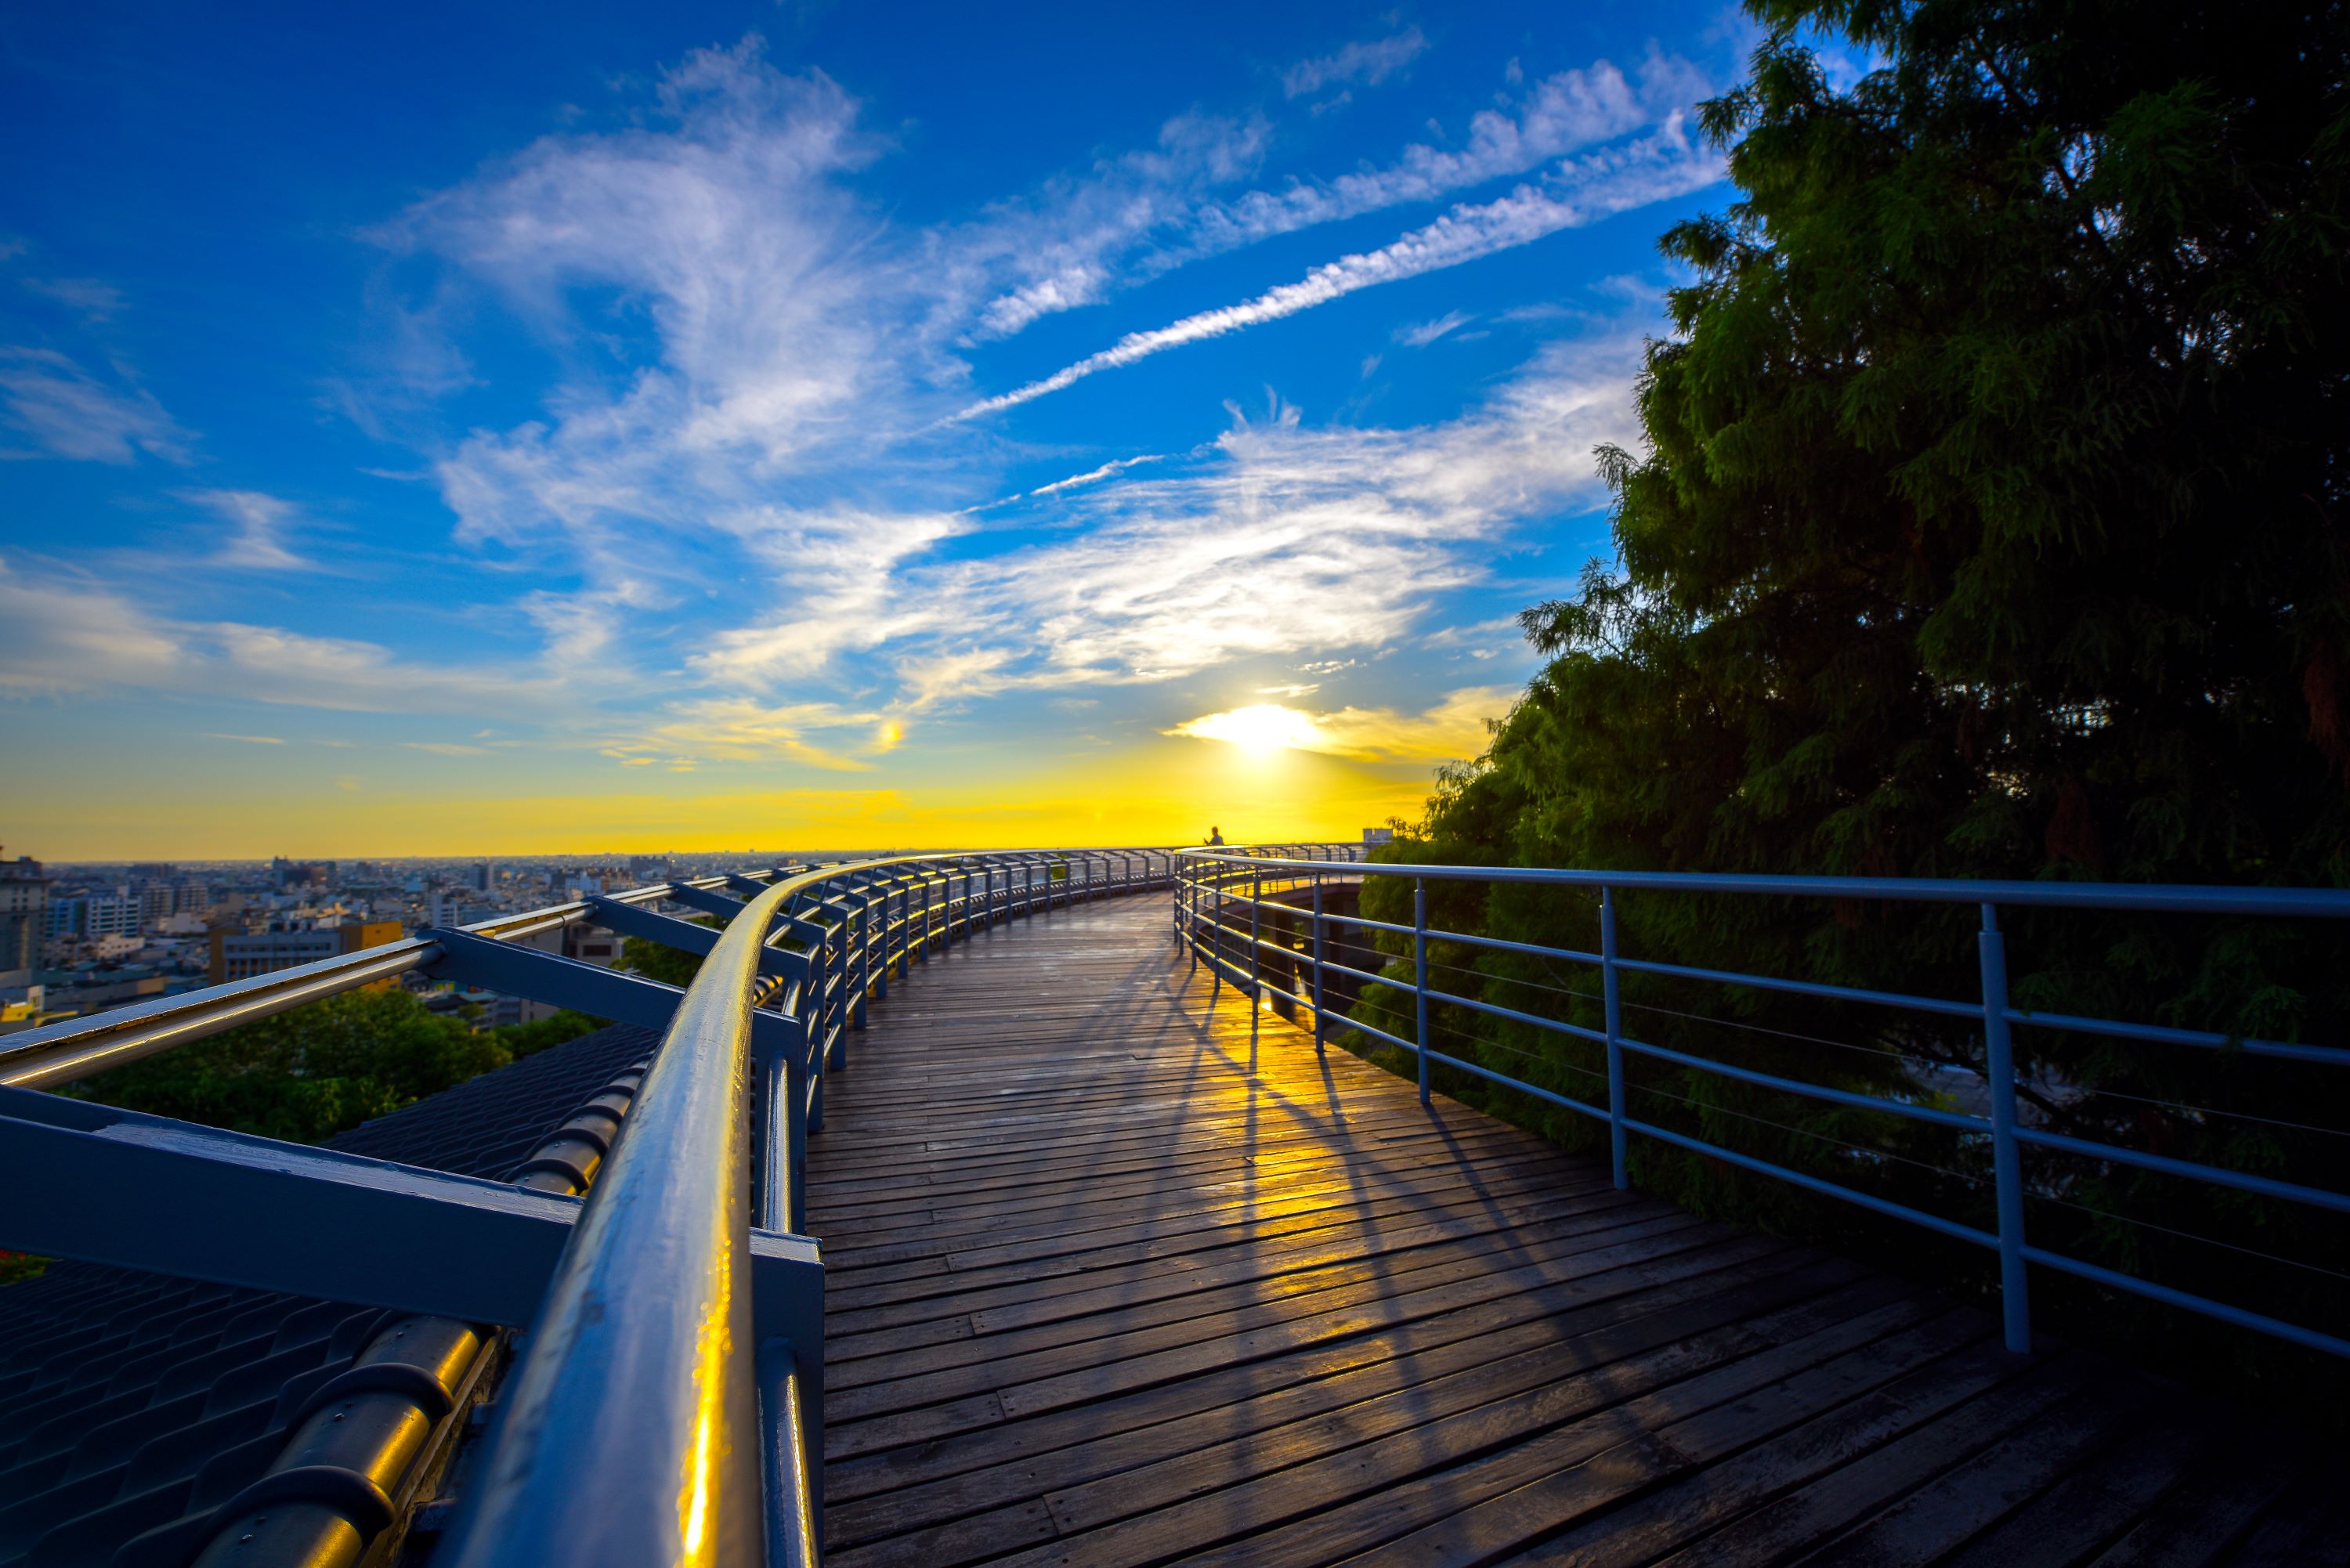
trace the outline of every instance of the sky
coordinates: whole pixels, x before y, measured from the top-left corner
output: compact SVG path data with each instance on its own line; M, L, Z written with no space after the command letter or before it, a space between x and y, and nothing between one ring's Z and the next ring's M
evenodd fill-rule
M1011 6L681 4L654 6L21 6L0 16L0 846L54 860L1128 843L1336 837L1419 811L1438 763L1474 754L1538 664L1513 621L1610 548L1594 447L1638 444L1632 389L1670 283L1658 235L1731 199L1692 106L1737 79L1753 33L1721 5Z

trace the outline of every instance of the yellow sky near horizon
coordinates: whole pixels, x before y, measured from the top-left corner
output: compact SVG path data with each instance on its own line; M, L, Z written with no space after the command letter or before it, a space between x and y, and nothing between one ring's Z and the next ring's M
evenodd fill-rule
M1157 737L1112 753L958 768L957 759L899 759L847 787L766 786L753 768L678 774L581 769L578 789L560 788L561 774L536 770L505 788L452 789L429 774L378 784L290 775L273 781L188 779L167 790L151 779L83 777L78 788L7 803L5 851L55 862L289 857L350 858L899 847L993 847L1198 842L1214 825L1232 841L1358 840L1364 828L1420 816L1434 774L1428 757L1350 757L1294 748Z

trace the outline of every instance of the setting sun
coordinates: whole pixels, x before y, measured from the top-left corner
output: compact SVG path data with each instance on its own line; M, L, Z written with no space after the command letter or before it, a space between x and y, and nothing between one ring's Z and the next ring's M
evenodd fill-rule
M1326 741L1313 715L1279 704L1258 704L1205 716L1179 726L1177 732L1201 739L1222 740L1253 752L1263 753L1281 749L1326 750Z

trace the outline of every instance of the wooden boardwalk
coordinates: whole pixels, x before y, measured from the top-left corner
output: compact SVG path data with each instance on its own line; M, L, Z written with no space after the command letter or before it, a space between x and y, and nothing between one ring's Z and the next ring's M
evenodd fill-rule
M1447 1101L1424 1112L1407 1085L1267 1015L1253 1047L1247 1009L1228 989L1219 1008L1171 945L1164 900L1132 898L1004 927L929 961L879 1005L828 1091L827 1127L813 1145L809 1228L823 1239L828 1269L827 1563L839 1568L1015 1564L2295 1564L2350 1562L2350 1513L2336 1457L2306 1455L2166 1386L2075 1353L2009 1356L1990 1317L1847 1261L1706 1221L1609 1185L1605 1168Z

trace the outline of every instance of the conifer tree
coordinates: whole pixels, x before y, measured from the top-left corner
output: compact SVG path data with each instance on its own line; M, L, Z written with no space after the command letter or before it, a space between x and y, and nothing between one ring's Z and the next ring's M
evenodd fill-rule
M1394 859L1677 870L2350 886L2350 19L2339 5L2117 4L2115 0L1748 0L1767 32L1745 81L1702 109L1738 191L1726 211L1671 229L1661 248L1687 271L1638 389L1644 450L1602 450L1617 557L1522 620L1548 663L1477 763L1451 769ZM2281 931L2209 920L2019 920L2010 940L2023 1004L2339 1044L2350 1012L2350 953L2339 930ZM2026 1097L2048 1126L2339 1188L2350 1139L2297 1135L2283 1121L2349 1126L2350 1073L2301 1072L2028 1031ZM1967 998L1974 987L1970 910L1645 897L1622 900L1628 947L1685 963ZM2337 1224L2147 1179L2045 1163L2036 1171L2035 1234L2089 1256L2300 1317L2350 1309L2314 1281L2087 1210L2166 1213L2174 1228L2350 1265ZM1922 1064L1978 1064L1981 1042L1966 1028L1866 1020L1780 998L1648 982L1633 998L1646 1037L1824 1083L1920 1092ZM1966 1150L1925 1147L1908 1127L1648 1064L1633 1112L1949 1211L1981 1201ZM1444 925L1589 948L1589 898L1443 884ZM1596 1054L1458 1009L1449 1046L1587 1098ZM1596 1022L1584 980L1462 949L1492 1002ZM1649 1145L1644 1180L1691 1201L1720 1200L1730 1172ZM1861 51L1876 67L1839 90L1810 45ZM1397 920L1407 887L1373 882L1366 912ZM1746 1210L1800 1223L1762 1187L1745 1186Z

